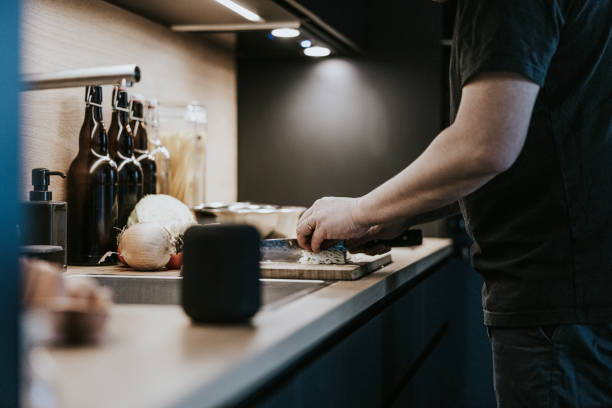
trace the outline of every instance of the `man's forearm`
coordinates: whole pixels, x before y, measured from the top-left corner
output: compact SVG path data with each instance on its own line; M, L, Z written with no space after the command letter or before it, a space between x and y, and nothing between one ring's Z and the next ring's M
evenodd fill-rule
M479 76L463 88L461 104L454 123L438 135L421 156L396 176L366 195L357 200L354 218L358 225L377 225L412 217L444 207L453 203L481 187L498 174L510 168L520 153L527 133L533 106L539 90L538 85L518 75L510 73L487 73Z
M450 127L441 133L420 157L400 173L368 194L360 198L361 220L368 225L384 224L404 217L412 218L450 205L483 185L497 174L493 169L489 170L486 165L480 165L479 154L470 144L463 143L460 129Z

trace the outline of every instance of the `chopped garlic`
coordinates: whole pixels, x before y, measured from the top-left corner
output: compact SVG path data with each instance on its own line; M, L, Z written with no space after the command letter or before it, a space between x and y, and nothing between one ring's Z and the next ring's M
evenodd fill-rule
M331 248L331 249L320 251L319 253L315 253L304 250L302 251L302 255L298 261L298 263L303 264L346 264L346 251L341 249Z

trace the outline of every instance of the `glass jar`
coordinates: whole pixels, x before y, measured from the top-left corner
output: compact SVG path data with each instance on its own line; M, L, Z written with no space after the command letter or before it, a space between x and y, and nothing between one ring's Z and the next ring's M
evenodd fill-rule
M159 114L158 103L156 99L152 99L147 102L147 106L145 118L145 123L147 127L147 131L150 153L153 157L157 168L156 181L156 194L170 194L170 183L171 171L170 154L168 150L163 144L160 138L159 123Z
M199 102L194 101L187 105L181 105L159 104L159 133L161 142L169 152L171 172L169 194L175 197L191 207L205 202L206 154L207 128L207 111Z

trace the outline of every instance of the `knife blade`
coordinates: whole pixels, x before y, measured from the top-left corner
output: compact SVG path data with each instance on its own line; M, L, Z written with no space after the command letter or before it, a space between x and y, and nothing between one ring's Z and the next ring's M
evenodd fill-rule
M266 239L261 241L260 247L261 257L262 261L289 262L296 262L302 256L302 250L299 246L296 239Z
M265 239L261 241L260 249L262 261L285 262L297 262L303 253L303 249L299 245L296 239ZM337 249L346 252L343 242L340 242L328 249Z

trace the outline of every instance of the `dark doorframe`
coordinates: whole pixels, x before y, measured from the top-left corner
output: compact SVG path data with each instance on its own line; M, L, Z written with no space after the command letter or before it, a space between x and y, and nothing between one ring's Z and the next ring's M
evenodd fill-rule
M0 178L0 251L1 255L0 260L0 407L19 407L19 370L20 358L19 335L19 314L20 304L19 277L17 259L17 232L18 210L17 187L18 183L19 139L19 34L20 2L16 0L1 0L0 5L0 50L1 59L0 70Z

